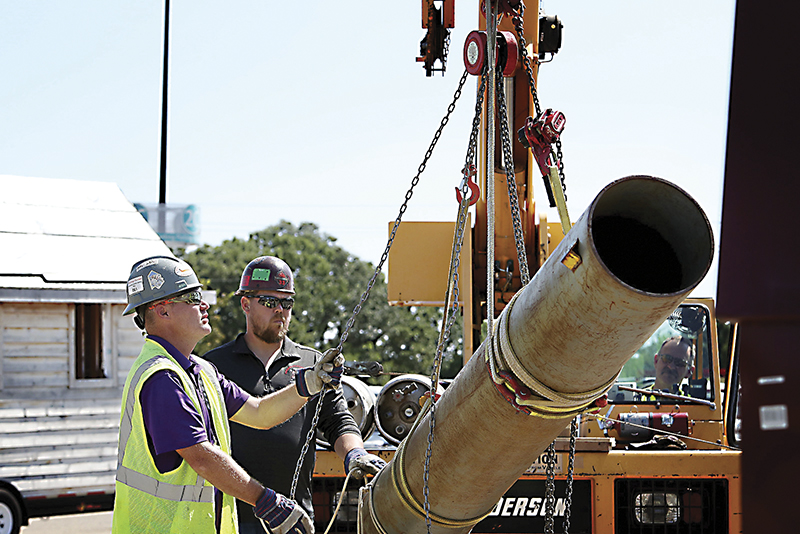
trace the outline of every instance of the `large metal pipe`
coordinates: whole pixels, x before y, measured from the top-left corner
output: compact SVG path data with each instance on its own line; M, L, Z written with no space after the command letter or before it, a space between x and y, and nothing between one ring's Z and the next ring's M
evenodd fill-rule
M566 394L592 391L613 380L624 364L708 272L713 255L713 235L707 219L699 205L682 190L661 179L637 176L620 179L603 189L532 280L518 295L506 321L509 342L520 366L549 388ZM548 419L521 413L499 394L486 365L484 343L437 402L429 472L428 501L432 521L431 533L468 532L568 424L572 416ZM429 411L402 445L403 449L362 493L359 517L361 533L426 533L423 482L430 415Z

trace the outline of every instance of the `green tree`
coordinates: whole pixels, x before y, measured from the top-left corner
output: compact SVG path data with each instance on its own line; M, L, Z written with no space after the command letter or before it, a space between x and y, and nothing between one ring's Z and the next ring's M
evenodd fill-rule
M201 354L232 339L245 328L245 319L236 293L242 271L248 262L259 256L270 255L282 258L293 270L297 294L289 335L294 341L323 351L337 344L375 269L371 263L360 260L337 245L336 238L320 232L314 223L303 223L296 226L286 220L251 235L248 240L234 238L214 247L206 245L184 256L185 260L191 264L207 289L217 290L217 302L209 312L213 332L198 344L196 352ZM379 361L387 372L417 373L427 375L431 372L442 315L441 308L407 307L388 306L387 289L383 274L379 274L349 333L344 345L344 355L351 361ZM460 327L453 326L452 340L445 349L441 377L453 377L461 367Z

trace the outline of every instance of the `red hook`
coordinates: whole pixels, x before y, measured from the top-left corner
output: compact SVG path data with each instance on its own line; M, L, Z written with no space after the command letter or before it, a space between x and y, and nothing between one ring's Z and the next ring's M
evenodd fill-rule
M470 165L461 170L470 192L469 202L469 206L476 204L479 198L480 192L479 186L474 180L477 173L476 169L474 165ZM457 202L461 203L463 197L460 187L455 187Z

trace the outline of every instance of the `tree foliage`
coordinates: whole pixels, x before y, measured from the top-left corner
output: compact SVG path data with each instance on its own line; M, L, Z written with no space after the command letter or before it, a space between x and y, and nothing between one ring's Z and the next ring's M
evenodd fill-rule
M209 312L213 332L198 344L196 352L201 354L232 339L245 328L245 319L235 292L238 288L242 271L250 260L265 255L281 257L292 268L295 279L296 301L289 333L293 341L322 350L336 346L355 308L360 302L375 268L371 263L360 260L337 245L336 238L320 232L314 223L303 223L296 226L286 220L251 235L248 240L234 238L214 247L206 245L183 257L193 267L206 288L217 291L217 303ZM407 307L388 306L386 284L382 272L377 278L344 343L344 355L351 361L379 361L388 372L416 373L428 375L431 371L443 314L441 308ZM445 349L441 377L452 377L460 369L461 349L459 344L460 330L456 325L451 333L452 340Z

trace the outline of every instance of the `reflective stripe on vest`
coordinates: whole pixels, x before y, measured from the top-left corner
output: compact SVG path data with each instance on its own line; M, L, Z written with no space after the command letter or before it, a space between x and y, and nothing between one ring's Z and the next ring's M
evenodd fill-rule
M154 374L166 370L175 374L182 389L198 412L203 413L197 384L163 346L148 338L126 381L120 424L120 436L112 534L140 534L144 533L183 534L190 532L214 532L215 519L219 522L221 534L234 534L238 531L235 498L222 492L222 507L214 506L217 494L213 486L201 476L184 460L172 471L160 473L149 448L139 395L145 382ZM198 359L200 381L206 393L208 411L222 452L230 455L230 434L224 397L213 366Z
M140 365L131 379L127 397L124 403L124 411L121 418L118 454L118 464L116 480L125 485L157 497L175 501L202 502L212 503L213 499L213 486L204 486L205 479L198 474L196 483L192 485L174 485L155 479L124 466L123 460L127 444L132 431L132 419L136 401L136 389L141 378L152 366L171 361L166 356L158 355ZM198 360L201 368L207 373L213 373L213 369L207 362ZM214 380L216 393L222 398L222 392L218 383ZM195 391L187 391L194 401L199 405ZM213 407L208 406L210 416Z
M184 485L175 485L154 479L124 466L119 466L116 481L159 498L175 501L202 502L213 503L214 490L213 486L205 486L203 477L197 476L198 483L194 486Z

